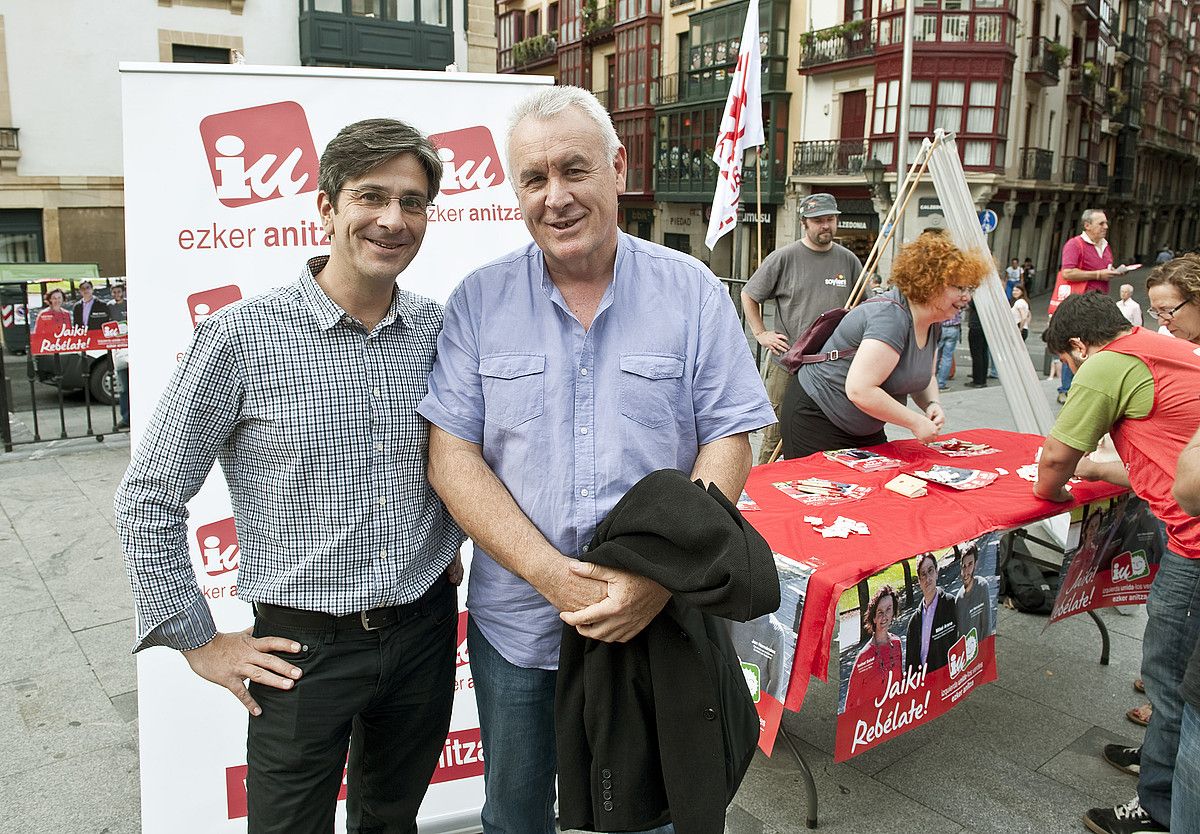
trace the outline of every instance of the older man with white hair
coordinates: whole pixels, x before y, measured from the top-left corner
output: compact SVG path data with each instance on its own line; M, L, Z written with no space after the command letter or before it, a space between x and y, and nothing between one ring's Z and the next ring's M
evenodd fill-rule
M1134 326L1143 326L1143 315L1141 307L1136 301L1132 299L1133 287L1129 284L1123 284L1120 288L1120 300L1116 303L1123 316Z
M748 433L776 421L728 292L706 267L691 257L624 234L617 226L618 196L624 191L627 160L608 114L588 90L557 85L529 95L514 111L507 134L508 168L532 242L475 271L450 295L428 394L418 410L431 422L430 481L474 542L468 601L468 641L486 758L483 824L486 833L553 834L556 762L554 701L563 621L595 641L626 642L638 635L663 608L670 593L643 576L582 562L595 528L631 486L654 470L672 468L714 485L735 501L752 466ZM619 783L604 790L630 790L630 773Z

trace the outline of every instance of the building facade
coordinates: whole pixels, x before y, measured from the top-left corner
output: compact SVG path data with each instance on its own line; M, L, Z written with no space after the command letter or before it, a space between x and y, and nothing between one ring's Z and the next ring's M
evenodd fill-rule
M120 62L245 63L270 65L341 66L442 70L452 63L460 70L494 71L495 16L488 0L161 0L109 3L75 0L41 3L0 0L0 262L67 262L99 264L102 277L125 274ZM46 32L54 32L52 49Z
M630 192L622 197L622 224L627 230L698 256L723 275L747 275L761 255L799 237L798 200L812 191L831 191L841 203L840 242L866 257L896 192L896 169L937 127L952 131L976 206L995 211L999 223L988 239L998 261L1031 258L1038 269L1033 292L1052 285L1062 242L1079 229L1079 216L1086 207L1109 210L1113 245L1122 261L1142 260L1164 243L1176 251L1200 244L1197 186L1200 56L1197 49L1200 3L1183 0L916 0L913 72L907 113L900 113L905 0L852 0L823 4L784 0L759 0L765 146L759 155L748 153L743 178L744 224L709 253L703 242L717 172L710 158L736 58L747 3L703 0L626 0L598 6L594 0L499 0L497 8L500 72L539 72L595 90L610 110L630 153ZM910 202L903 224L906 238L943 222L931 182ZM870 159L885 166L882 187L867 182ZM908 119L908 156L898 147L901 117Z

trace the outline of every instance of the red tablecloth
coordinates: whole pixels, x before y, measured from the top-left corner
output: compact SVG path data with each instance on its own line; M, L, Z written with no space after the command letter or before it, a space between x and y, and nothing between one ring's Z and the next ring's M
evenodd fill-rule
M761 509L745 516L779 554L795 557L818 556L824 564L809 579L795 659L784 707L799 710L811 675L826 681L837 602L846 588L902 560L930 550L950 546L994 530L1016 528L1122 492L1123 488L1096 482L1081 482L1072 486L1075 502L1064 505L1034 497L1032 483L1017 476L1017 468L1033 462L1043 437L1012 432L980 429L946 435L993 446L999 453L975 457L949 457L910 439L870 447L881 454L906 462L902 468L865 474L818 455L753 468L745 490ZM1009 472L984 488L964 491L929 483L927 496L911 500L882 488L884 484L900 472L910 473L934 464L988 470L1003 468ZM860 501L821 507L805 506L774 487L773 483L815 477L873 487L875 491ZM824 538L802 519L806 515L822 516L828 524L839 514L868 524L870 535L851 534L848 538Z

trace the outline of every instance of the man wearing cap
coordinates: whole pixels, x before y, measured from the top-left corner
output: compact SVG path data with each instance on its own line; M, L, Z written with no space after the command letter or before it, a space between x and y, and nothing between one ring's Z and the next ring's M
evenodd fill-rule
M845 305L851 288L862 269L861 262L850 250L834 242L839 212L835 198L826 192L806 196L799 205L803 233L802 239L774 251L763 261L741 293L741 299L746 318L757 341L771 353L771 359L765 375L767 393L778 420L788 375L778 360L821 313ZM758 463L766 463L781 439L777 423L764 430ZM766 329L763 321L762 304L769 299L776 300L777 310L773 330Z

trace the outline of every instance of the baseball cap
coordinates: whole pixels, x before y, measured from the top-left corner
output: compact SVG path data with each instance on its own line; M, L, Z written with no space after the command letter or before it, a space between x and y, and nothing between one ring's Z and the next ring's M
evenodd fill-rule
M805 218L811 218L832 215L840 215L836 200L830 193L816 193L807 196L802 201L800 207L800 217Z

